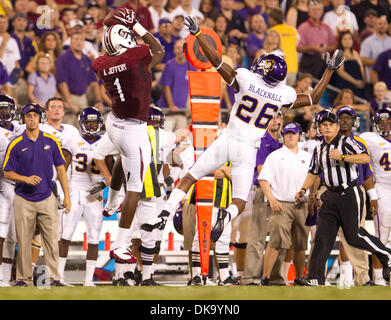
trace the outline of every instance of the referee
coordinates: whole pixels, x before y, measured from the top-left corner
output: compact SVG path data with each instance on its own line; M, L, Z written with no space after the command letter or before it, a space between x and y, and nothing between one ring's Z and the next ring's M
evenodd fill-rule
M325 183L328 190L322 194L321 199L323 203L320 209L314 248L311 257L308 279L304 279L302 285L316 286L325 284L325 272L324 267L335 242L339 227L342 227L346 240L351 246L366 250L376 255L388 271L391 263L391 250L385 247L378 238L373 236L360 226L363 204L363 195L357 183L358 175L357 165L371 162L369 156L362 147L350 138L339 134L340 127L337 116L330 112L325 112L320 119L320 131L325 141L317 146L314 151L309 172L300 191L296 195L296 201L303 202L305 193L312 186L318 174L323 174ZM310 193L310 197L315 196Z

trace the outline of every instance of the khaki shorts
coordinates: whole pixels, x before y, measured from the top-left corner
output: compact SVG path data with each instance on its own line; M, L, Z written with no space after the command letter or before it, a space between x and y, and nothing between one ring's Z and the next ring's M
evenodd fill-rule
M269 244L271 248L280 249L288 249L292 246L295 251L307 250L309 227L305 225L307 214L307 203L299 205L293 203L281 202L283 208L283 212L272 212L270 206L268 206L268 210L270 210L270 240Z

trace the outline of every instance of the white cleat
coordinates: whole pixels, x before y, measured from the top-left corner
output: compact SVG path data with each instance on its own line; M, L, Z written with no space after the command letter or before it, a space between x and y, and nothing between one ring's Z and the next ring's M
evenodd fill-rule
M110 207L106 204L106 205L102 212L103 216L110 218L108 217L110 217L117 212L120 212L121 210L122 204L118 205L120 206L115 206L113 207L117 209L114 209Z
M0 287L11 287L11 284L9 282L2 280L0 282Z
M95 282L89 281L88 282L84 282L83 286L88 287L95 287L97 286L93 283Z
M374 280L375 285L380 286L387 286L387 284L384 278L379 278Z

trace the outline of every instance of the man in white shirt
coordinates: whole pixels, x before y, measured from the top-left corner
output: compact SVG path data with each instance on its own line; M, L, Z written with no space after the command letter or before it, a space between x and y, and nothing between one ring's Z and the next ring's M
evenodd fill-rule
M204 16L199 10L194 8L192 5L192 0L180 0L180 5L170 13L170 19L172 22L174 18L180 15L184 17L188 16L199 19L204 20ZM182 30L180 33L180 37L184 39L186 38L189 33L189 32L185 30L184 26Z
M283 147L271 153L267 158L263 168L258 178L261 188L268 200L270 213L270 227L269 231L270 239L268 246L265 253L263 275L261 284L265 286L269 285L270 274L278 255L279 249L288 249L293 245L294 253L294 259L296 274L295 284L299 284L299 279L303 277L309 228L305 224L308 211L306 203L296 203L295 198L295 190L301 187L309 168L311 160L311 155L303 150L299 149L298 143L300 138L301 130L300 125L294 121L285 125L282 131L284 143Z
M70 26L69 33L70 33L68 38L63 44L63 49L66 49L70 47L71 39L71 35L76 32L82 32L83 28L84 25L82 21L77 19L73 19L75 20L71 20L69 26ZM98 52L90 41L84 41L84 46L82 50L83 54L87 55L91 60L93 60L99 56Z
M11 38L10 34L7 31L9 24L7 16L0 16L0 60L6 68L8 75L10 75L14 68L19 67L18 61L21 59L20 51L19 50L18 45L15 39Z
M351 30L357 40L358 34L359 29L358 24L356 17L354 13L350 11L349 7L344 5L346 1L342 0L331 0L334 10L330 11L325 14L323 18L323 22L327 24L332 30L337 37L339 32L347 30Z
M163 0L151 0L151 5L148 7L154 27L154 33L157 33L159 30L159 20L165 18L170 19L170 14L164 9L164 5L165 1Z

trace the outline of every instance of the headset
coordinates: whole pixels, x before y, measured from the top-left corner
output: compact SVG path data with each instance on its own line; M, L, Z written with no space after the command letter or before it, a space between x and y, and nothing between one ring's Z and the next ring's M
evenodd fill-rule
M39 110L40 117L39 120L40 123L44 123L47 121L47 117L44 108L42 108L39 104L33 103L29 103L24 106L21 113L20 112L21 123L24 124L25 124L24 115L24 110L27 108L31 108L31 106Z
M281 132L281 139L279 139L279 142L283 143L283 135L284 130L288 125L292 125L292 124L296 125L299 129L299 142L303 142L305 137L304 136L305 134L303 133L301 125L299 123L292 121L287 123L282 127Z

